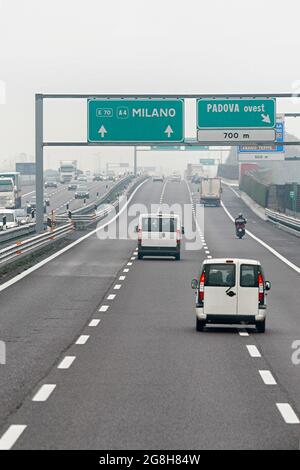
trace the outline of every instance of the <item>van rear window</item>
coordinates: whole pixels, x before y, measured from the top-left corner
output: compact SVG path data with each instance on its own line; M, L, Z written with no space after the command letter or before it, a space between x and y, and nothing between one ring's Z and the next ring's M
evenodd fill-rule
M243 264L242 266L241 264L240 275L240 286L243 287L258 287L258 272L262 272L260 267L256 265L251 265Z
M205 286L220 287L234 287L235 285L236 269L234 264L209 264L205 266Z
M176 232L177 228L177 219L173 218L161 217L148 217L142 219L142 231L155 232L172 232L170 233Z

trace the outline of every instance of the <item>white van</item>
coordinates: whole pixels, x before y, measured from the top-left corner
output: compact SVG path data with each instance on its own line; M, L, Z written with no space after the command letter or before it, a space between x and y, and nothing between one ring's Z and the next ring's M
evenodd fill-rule
M139 218L139 224L136 229L138 233L138 259L141 259L145 256L170 256L175 257L176 260L180 260L180 248L182 236L185 230L181 226L179 215L157 213L155 214L141 214Z
M196 290L196 331L203 331L207 323L220 324L235 324L239 323L252 324L256 326L258 332L265 332L266 312L266 291L270 290L271 286L270 282L265 281L264 274L259 261L246 259L211 259L204 261L199 274L199 279L192 279L192 288Z
M18 222L16 217L15 210L8 209L4 209L0 208L0 230L9 229L13 228L18 227ZM3 225L3 221L5 217L6 219L6 223L7 224Z

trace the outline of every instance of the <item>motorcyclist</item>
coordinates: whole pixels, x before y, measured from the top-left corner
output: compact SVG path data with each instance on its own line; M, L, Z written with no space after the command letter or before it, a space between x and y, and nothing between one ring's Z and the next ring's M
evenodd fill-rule
M239 213L238 217L235 218L235 223L236 229L240 227L243 228L245 228L246 222L247 224L247 219L244 217L242 213Z

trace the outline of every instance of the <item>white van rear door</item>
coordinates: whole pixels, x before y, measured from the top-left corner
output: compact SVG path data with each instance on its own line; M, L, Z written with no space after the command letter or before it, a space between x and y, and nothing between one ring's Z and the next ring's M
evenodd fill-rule
M160 230L160 246L165 247L176 247L177 243L177 232L176 234L178 222L177 218L171 217L162 217L161 219Z
M209 264L205 265L205 275L204 298L204 314L221 315L232 315L237 313L237 269L235 263L219 263L217 264Z
M240 315L258 315L258 305L259 301L258 296L258 274L259 266L254 264L249 264L241 262L239 267L240 273L238 281L238 309L237 313Z
M160 224L159 217L154 216L150 216L148 217L143 217L141 221L141 225L142 235L141 244L142 246L151 247L155 247L159 246L160 241L159 224Z

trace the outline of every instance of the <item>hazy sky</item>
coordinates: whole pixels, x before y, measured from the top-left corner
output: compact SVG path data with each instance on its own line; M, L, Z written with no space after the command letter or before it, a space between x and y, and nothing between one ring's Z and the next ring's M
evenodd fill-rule
M34 154L34 92L119 93L157 93L286 92L300 91L300 42L299 27L300 5L297 0L273 1L265 0L184 0L54 0L0 0L0 103L0 162L21 152ZM49 113L46 133L53 134L54 130L64 126L67 135L71 129L76 135L85 128L85 118L60 107L59 112ZM92 155L130 155L125 149L99 149L76 150L76 157L88 153L92 162ZM279 103L279 111L300 111L300 99L289 102ZM54 161L63 156L62 150L51 150L47 157L47 164L52 157ZM289 130L300 134L300 120L289 123ZM163 157L156 155L154 162Z

